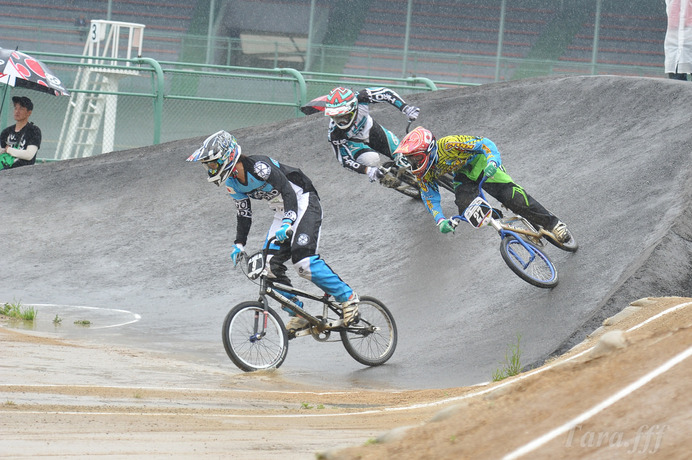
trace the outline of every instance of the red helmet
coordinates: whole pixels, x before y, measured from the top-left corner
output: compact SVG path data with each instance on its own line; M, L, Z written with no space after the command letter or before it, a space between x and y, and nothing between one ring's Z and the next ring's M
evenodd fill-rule
M417 127L405 136L393 154L402 154L410 164L414 175L421 178L425 175L437 159L437 146L435 137L430 131L422 127Z
M325 109L325 115L330 117L340 129L348 129L353 123L356 117L358 105L357 96L352 90L341 87L337 87L328 93Z

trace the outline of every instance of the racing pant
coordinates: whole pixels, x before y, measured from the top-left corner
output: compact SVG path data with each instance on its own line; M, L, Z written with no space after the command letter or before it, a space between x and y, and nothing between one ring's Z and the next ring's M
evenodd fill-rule
M268 253L269 269L269 277L274 279L279 283L291 286L291 281L286 274L287 268L284 263L291 258L294 267L300 276L309 280L326 293L334 297L337 302L343 302L349 299L353 291L326 263L317 253L322 221L322 208L316 192L298 194L298 215L293 227L293 233L290 239L281 243L275 242L270 245ZM275 213L274 220L268 232L265 247L281 226L284 217L283 208Z
M558 223L559 219L530 195L519 185L515 183L505 170L504 166L500 166L494 176L486 180L483 185L484 190L513 212L522 216L536 227L540 226L549 231ZM483 171L488 162L483 155L479 155L454 176L455 190L455 202L461 215L478 194L478 185L483 176Z

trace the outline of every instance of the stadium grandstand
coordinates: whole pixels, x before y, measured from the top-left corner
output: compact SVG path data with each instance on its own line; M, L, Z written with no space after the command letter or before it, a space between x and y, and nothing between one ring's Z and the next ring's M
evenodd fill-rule
M665 3L642 0L621 0L606 2L598 0L547 1L541 0L356 0L345 2L330 0L162 0L158 1L138 0L29 0L18 2L0 0L0 47L31 51L82 54L88 37L76 21L82 15L88 23L94 18L145 24L142 55L161 61L191 62L254 67L292 67L298 70L400 78L411 76L427 77L434 81L484 83L527 76L547 61L551 62L548 72L643 74L663 77L663 42L666 26Z

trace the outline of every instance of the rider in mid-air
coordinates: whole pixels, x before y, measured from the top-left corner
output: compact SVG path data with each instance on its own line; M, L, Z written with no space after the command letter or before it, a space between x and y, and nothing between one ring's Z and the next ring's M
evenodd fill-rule
M234 136L223 130L208 137L200 147L186 161L200 161L208 175L208 180L218 185L223 182L235 202L237 213L237 223L236 236L230 257L235 265L244 249L252 222L252 211L250 199L267 200L271 209L275 211L274 220L268 232L264 247L268 244L271 236L275 236L278 242L271 245L268 252L269 277L282 284L291 286L284 263L290 258L299 275L309 280L342 305L344 325L350 323L358 311L358 297L353 291L325 262L317 253L322 221L322 210L318 195L310 179L299 169L285 165L267 156L257 155L249 156L241 154L241 148ZM285 327L290 331L301 329L308 325L308 320L293 315ZM302 308L302 302L293 296L292 300ZM291 299L289 293L277 290Z
M531 196L508 175L501 161L501 155L495 144L487 138L464 135L450 135L436 140L431 131L422 127L418 127L404 137L394 154L396 159L402 154L411 166L412 173L416 176L424 203L434 218L439 229L443 233L454 232L454 226L450 219L446 219L443 213L437 179L448 172L454 174L455 192L455 202L461 215L478 193L478 185L483 176L488 176L482 188L512 211L524 217L534 226L543 228L552 233L556 241L564 244L571 240L571 235L566 225Z
M379 153L392 159L392 153L396 148L399 142L396 136L373 119L369 112L371 103L387 102L401 111L412 121L416 119L420 112L419 108L408 104L395 92L388 88L381 87L364 89L356 93L349 89L342 87L337 87L331 91L327 97L325 109L325 115L330 117L328 132L328 139L333 149L337 159L343 167L362 174L367 174L371 182L381 179L383 175L379 168L380 162Z

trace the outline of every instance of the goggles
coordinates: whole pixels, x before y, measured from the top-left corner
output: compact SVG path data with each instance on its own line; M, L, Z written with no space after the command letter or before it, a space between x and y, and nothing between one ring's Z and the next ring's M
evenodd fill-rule
M211 160L206 162L202 162L202 164L205 169L210 174L208 175L213 175L217 174L218 170L220 169L221 165L218 160L214 159L216 160Z

